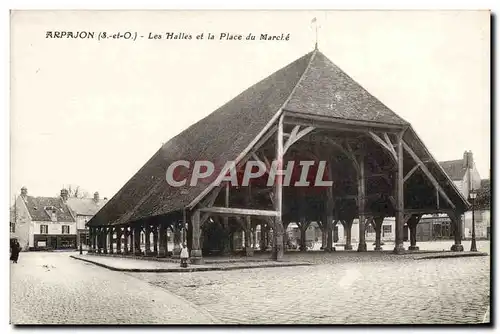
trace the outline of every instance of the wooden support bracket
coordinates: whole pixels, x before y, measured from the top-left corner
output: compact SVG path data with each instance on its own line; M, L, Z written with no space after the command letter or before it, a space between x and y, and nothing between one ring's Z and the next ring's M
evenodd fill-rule
M378 135L373 132L369 131L369 134L372 139L379 144L388 151L389 154L394 163L397 163L398 159L396 152L387 134L388 133L384 133L385 138L388 143L381 139Z
M407 151L417 164L419 164L421 169L431 182L438 191L453 209L456 208L454 204L447 195L434 177L425 165L410 147L403 140L403 145L405 150Z

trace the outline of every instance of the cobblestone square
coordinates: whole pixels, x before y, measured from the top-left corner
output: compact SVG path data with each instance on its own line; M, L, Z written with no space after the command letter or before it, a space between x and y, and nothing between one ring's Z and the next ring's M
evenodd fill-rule
M19 264L11 264L11 321L15 324L178 324L186 323L261 324L468 324L484 322L488 308L490 292L490 256L477 257L416 260L411 256L374 252L360 254L355 252L333 252L287 253L286 257L316 264L310 266L246 269L242 270L183 273L128 273L116 272L71 258L72 252L22 252ZM489 242L478 242L479 250L489 252ZM422 243L423 248L440 248L440 243Z

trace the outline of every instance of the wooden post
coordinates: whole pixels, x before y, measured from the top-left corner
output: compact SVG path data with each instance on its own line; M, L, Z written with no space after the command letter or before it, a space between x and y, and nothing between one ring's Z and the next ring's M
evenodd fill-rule
M151 243L150 241L151 227L149 223L147 223L145 227L145 255L147 256L151 255Z
M104 227L102 231L103 233L102 232L103 249L103 253L106 254L108 253L108 242L107 244L108 238L108 228L106 227Z
M164 222L160 222L158 228L159 232L159 247L158 258L162 258L166 257L167 251L167 232L166 225Z
M326 192L326 210L324 228L326 231L327 235L325 251L330 252L334 250L333 245L333 221L334 217L333 216L334 204L333 191L332 187L327 187ZM332 172L331 165L330 164L329 170L330 168L329 176Z
M182 228L181 224L177 221L176 220L173 224L174 243L174 247L172 257L174 258L178 258L180 257L181 249L180 245L181 241L181 228Z
M352 217L351 219L346 220L342 221L342 225L343 225L346 237L344 249L347 250L352 250L351 237L351 232L353 221Z
M451 251L464 251L463 245L461 244L462 232L462 217L461 213L457 212L449 212L448 215L451 220L452 224L454 224L454 243L451 248Z
M201 228L200 223L200 210L196 210L191 214L192 238L192 243L191 241L192 248L190 254L190 259L192 264L199 264L203 263L202 255L202 251L200 245Z
M374 220L374 227L376 234L376 244L374 249L375 251L379 251L383 250L381 246L381 233L384 217L375 217Z
M122 231L122 227L119 226L115 228L117 236L116 243L116 252L117 254L121 254L122 253L121 248L121 243Z
M283 179L282 175L283 165L283 155L284 151L283 146L283 115L281 115L279 119L278 124L276 146L276 166L277 170L275 174L274 191L274 202L275 210L279 214L274 218L273 237L274 241L273 246L272 259L276 261L282 260L284 254L283 245L283 235L282 212L282 193Z
M125 226L123 231L124 235L124 253L126 256L129 252L128 246L129 242L129 227L127 226Z
M365 239L365 223L366 219L365 215L366 203L366 188L365 169L364 152L360 157L359 161L358 184L358 203L359 225L359 243L357 251L359 252L363 252L367 251L367 247Z
M397 169L394 180L395 184L395 197L396 205L395 212L396 210L395 225L395 244L394 253L404 253L403 237L404 215L404 188L403 161L403 136L404 132L402 132L397 135L396 147L397 157Z
M223 236L223 249L222 254L225 255L229 255L231 252L232 246L231 248L232 242L232 240L233 236L229 229L229 217L225 216L222 219L222 225L225 232ZM225 188L225 201L224 203L225 207L229 207L230 183L226 181Z
M153 225L153 252L155 256L158 256L158 234L159 226L160 225L157 224Z
M416 246L416 228L418 223L420 219L420 217L421 216L413 215L408 219L407 224L409 230L410 238L410 245L408 249L413 251L415 250L419 250L419 247Z
M267 227L265 223L261 223L260 226L260 244L259 242L260 249L261 251L265 251L267 247L266 238L267 231Z

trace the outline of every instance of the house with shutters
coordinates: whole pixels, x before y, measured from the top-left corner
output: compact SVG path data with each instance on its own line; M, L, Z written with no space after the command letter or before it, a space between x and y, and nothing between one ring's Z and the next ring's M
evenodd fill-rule
M65 189L61 190L61 197L39 197L29 196L27 188L23 187L20 194L16 199L14 205L14 224L11 223L11 229L18 240L23 250L63 249L76 248L76 221L67 205L68 193Z

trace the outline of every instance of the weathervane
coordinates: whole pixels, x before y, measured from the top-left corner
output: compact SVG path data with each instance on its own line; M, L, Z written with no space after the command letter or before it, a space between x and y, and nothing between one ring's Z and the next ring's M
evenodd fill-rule
M314 17L311 22L311 24L314 24L315 28L315 50L319 49L318 48L318 28L317 19L318 18Z

